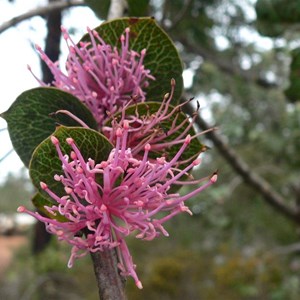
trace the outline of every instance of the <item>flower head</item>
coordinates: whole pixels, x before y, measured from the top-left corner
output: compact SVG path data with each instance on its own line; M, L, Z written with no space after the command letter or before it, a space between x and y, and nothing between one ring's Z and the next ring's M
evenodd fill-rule
M154 77L150 75L150 71L146 69L143 64L146 53L146 48L139 53L129 49L130 29L126 27L125 32L120 38L121 46L120 50L105 43L96 31L88 29L88 33L90 41L81 41L77 46L69 35L66 29L62 27L62 32L69 49L69 54L66 65L67 73L69 74L64 74L60 69L57 62L53 63L38 45L37 49L43 61L47 64L54 76L54 80L53 85L60 89L70 93L79 98L90 109L101 128L104 121L107 117L107 112L114 113L124 106L133 96L141 103L145 100L145 93L144 89L148 86L148 79L154 80ZM37 78L36 78L42 86L47 85Z
M137 104L133 110L133 101L129 102L124 108L102 127L103 134L114 144L116 140L118 128L127 122L129 127L127 141L127 145L131 150L134 157L141 157L145 143L151 144L150 157L156 157L158 153L169 159L170 149L174 150L175 146L178 150L182 143L184 143L186 137L192 130L194 121L198 114L198 108L193 115L191 120L186 115L182 113L182 107L192 99L175 106L171 106L175 87L175 80L171 79L171 92L166 94L161 103L150 103ZM189 161L178 159L177 165L183 165L199 156L200 153L206 150L205 145L189 157ZM208 131L202 131L192 136L191 139L195 139ZM209 131L215 128L207 130Z
M107 160L97 163L91 159L85 161L73 138L68 138L67 142L72 148L70 155L62 153L59 140L54 136L50 137L62 163L63 174L55 175L54 179L64 186L65 194L61 197L51 190L46 183L41 182L41 187L54 201L54 205L44 207L53 218L43 216L36 212L29 211L23 206L19 208L19 212L25 212L44 222L49 232L57 235L59 240L64 240L73 246L68 265L72 266L75 259L88 253L117 247L119 255L119 266L122 275L133 277L137 286L141 288L141 283L136 273L132 259L125 241L125 237L131 234L135 234L137 239L152 240L160 235L169 236L163 224L177 214L184 212L192 213L185 204L186 201L206 188L216 181L217 175L198 180L184 181L180 180L182 176L186 176L192 168L200 163L200 159L196 159L182 170L176 167L177 161L188 146L191 140L190 135L186 136L178 152L168 162L163 156L150 161L148 156L152 146L148 143L144 144L143 157L137 159L133 157L131 149L127 147L128 136L130 129L129 122L123 120L123 126L116 129L116 143ZM201 181L201 186L197 187L191 192L183 196L170 191L171 185L199 184ZM67 219L63 222L55 219L58 214L63 216Z

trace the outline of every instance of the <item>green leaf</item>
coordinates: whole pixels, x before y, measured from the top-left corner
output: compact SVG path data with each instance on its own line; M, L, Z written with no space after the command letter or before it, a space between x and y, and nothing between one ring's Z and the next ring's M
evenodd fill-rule
M46 198L41 194L40 193L36 193L32 199L33 206L34 205L37 209L37 210L48 217L52 219L54 219L60 222L65 222L69 220L57 212L56 215L54 215L48 212L45 208L45 206L52 207L55 203Z
M62 163L59 158L55 147L52 143L50 137L49 137L40 144L33 153L29 170L31 179L33 183L45 197L49 198L48 194L43 191L40 186L41 181L46 183L50 189L59 196L66 194L61 183L54 180L54 174L62 175L64 173L62 169ZM53 134L53 135L58 138L63 154L69 155L71 151L71 147L66 142L66 138L70 137L73 138L86 162L89 158L94 159L97 164L103 160L107 160L109 154L113 147L109 141L101 134L94 130L80 127L69 127L59 126Z
M183 112L179 112L173 114L169 119L162 122L158 124L160 128L164 131L166 135L163 142L165 143L173 141L182 133L183 133L188 124L182 127L173 134L168 134L173 122L176 117L176 126L184 122L188 118ZM127 108L125 113L126 117L130 119L130 116L136 116L136 111L140 116L144 116L154 114L159 110L161 104L157 102L148 102L146 103L138 103L140 104L130 106ZM180 158L182 160L186 160L192 157L198 153L207 149L205 145L201 144L199 140L196 138L191 140L191 142ZM160 157L163 153L167 160L172 159L181 148L182 144L177 144L170 147L165 147L162 153L154 152L150 152L149 156L153 158ZM192 137L196 134L195 130L191 127L186 135L190 134ZM114 118L119 121L121 117L121 113L117 113L111 118ZM175 108L170 105L168 111L170 112ZM186 164L180 166L182 169L188 165ZM107 124L112 121L111 120L107 122Z
M86 123L90 128L97 129L97 124L91 113L79 99L70 94L55 88L47 88L41 87L26 91L20 95L7 111L0 115L7 121L10 137L14 147L24 164L28 167L31 156L36 147L55 130L57 123L69 126L79 126L79 124L71 118L63 114L59 114L55 117L48 114L54 113L58 110L68 110Z
M103 40L110 45L120 47L120 37L124 32L125 28L129 27L131 35L130 38L130 49L140 52L146 47L147 51L144 62L145 68L149 69L151 73L156 79L155 81L149 80L150 86L146 89L147 95L147 101L162 101L164 95L170 88L170 82L173 77L176 81L176 86L174 96L174 101L178 101L181 97L183 86L182 72L183 70L182 63L179 57L179 55L173 43L166 33L161 29L153 18L146 17L144 18L124 18L102 23L99 27L95 28ZM87 33L82 39L82 41L88 41L91 39Z

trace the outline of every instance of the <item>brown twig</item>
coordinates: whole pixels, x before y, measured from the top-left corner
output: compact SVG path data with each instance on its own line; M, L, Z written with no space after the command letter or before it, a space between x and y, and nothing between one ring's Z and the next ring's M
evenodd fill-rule
M245 183L246 183L253 188L262 196L265 201L275 209L286 216L291 220L300 225L300 216L299 212L296 207L290 207L282 196L274 190L270 184L263 178L251 170L250 166L231 148L227 145L223 138L215 131L209 131L206 135L214 144L224 158L239 175L241 176ZM206 130L212 127L208 125L205 120L198 115L195 122L202 130ZM188 103L184 108L186 112L190 115L194 112L193 107Z
M25 13L15 17L5 22L0 25L0 34L2 33L13 26L14 26L21 22L36 16L43 16L47 15L51 12L59 10L59 11L63 10L67 8L78 6L84 6L86 5L84 1L82 0L71 0L67 1L56 1L46 6L36 8Z
M117 260L116 250L114 249L110 250L108 249L103 251L98 251L94 253L91 252L91 256L93 261L94 269L95 274L98 286L99 294L99 299L104 300L125 300L127 299L125 294L124 287L125 282L124 281L119 274L117 266L118 261Z

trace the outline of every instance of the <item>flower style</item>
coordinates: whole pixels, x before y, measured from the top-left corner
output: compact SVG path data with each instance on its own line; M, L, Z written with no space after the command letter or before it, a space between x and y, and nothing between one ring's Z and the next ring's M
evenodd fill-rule
M143 64L146 53L146 48L139 53L129 49L130 29L126 27L125 32L120 38L121 44L120 50L105 43L95 30L87 29L90 41L86 42L82 40L77 46L69 35L66 29L62 27L62 32L69 49L69 54L66 65L67 75L62 72L59 67L57 62L53 63L38 45L37 50L40 54L41 58L47 65L54 76L54 80L53 85L58 88L70 93L79 98L90 110L98 123L99 129L102 127L103 123L107 117L107 112L114 113L124 106L133 96L140 102L144 102L146 94L144 90L149 84L148 79L154 80L154 78ZM33 75L43 87L47 85L33 74Z
M90 252L102 251L108 249L117 248L118 252L119 267L123 276L132 276L138 288L143 287L136 273L134 264L125 241L125 237L133 233L140 239L151 240L161 235L169 236L162 224L183 211L192 214L184 202L207 188L217 180L216 173L205 179L185 181L181 180L193 167L200 164L200 159L196 159L182 170L176 167L177 161L190 143L191 137L187 135L178 152L168 162L163 156L150 161L148 156L152 146L148 143L144 143L143 157L139 159L134 158L131 149L127 146L130 129L130 123L124 119L122 126L116 129L116 143L107 160L98 163L91 159L85 161L74 140L70 137L66 140L73 150L69 156L62 153L59 140L53 135L51 139L62 163L63 175L55 175L54 179L64 185L65 195L60 197L51 190L46 183L40 182L41 187L54 201L52 206L44 207L53 218L43 216L36 212L31 212L23 206L19 207L18 211L27 213L46 224L47 231L57 235L59 240L64 240L73 246L68 264L70 268L76 259ZM170 188L173 184L180 185L190 184L195 185L201 182L201 186L197 187L191 192L182 196L177 193L171 193ZM58 215L63 215L66 219L63 223L54 218Z

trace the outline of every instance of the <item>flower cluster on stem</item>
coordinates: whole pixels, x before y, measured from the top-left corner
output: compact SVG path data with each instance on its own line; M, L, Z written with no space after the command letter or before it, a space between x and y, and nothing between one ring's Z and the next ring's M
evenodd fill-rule
M89 253L111 249L116 249L118 254L119 269L122 276L132 276L138 288L143 288L136 272L136 268L126 243L126 236L133 235L139 239L151 241L161 235L168 236L164 223L182 212L192 214L185 202L217 181L217 174L196 180L190 175L191 169L202 162L198 155L205 149L198 149L191 155L184 155L192 140L204 132L191 135L193 123L197 115L197 111L190 119L182 114L181 109L185 102L176 106L171 105L175 87L175 80L171 80L171 92L165 95L161 104L140 104L146 100L146 89L150 80L156 80L144 66L145 48L139 53L129 49L130 29L126 28L120 39L120 49L105 43L96 31L88 29L88 34L79 44L75 44L64 27L62 29L63 36L68 46L69 54L66 65L67 74L62 73L57 62L52 62L39 46L36 47L43 61L47 64L54 76L53 86L72 94L81 100L90 110L98 123L99 131L107 137L114 146L106 160L96 162L92 157L86 160L78 147L81 143L69 137L65 140L73 150L69 153L64 153L58 138L52 134L51 139L62 165L62 172L53 178L64 187L64 195L58 195L52 188L52 183L40 182L40 187L53 200L51 205L45 206L46 215L31 211L21 205L17 211L26 213L45 223L47 231L57 236L59 241L67 241L72 247L68 264L71 268L75 260ZM173 185L178 187L189 184L195 188L184 195L174 192ZM84 127L88 127L85 122L65 109L56 112L67 114ZM36 78L43 87L47 85Z
M207 178L188 182L181 180L195 166L200 164L201 160L198 158L189 163L182 171L176 167L179 159L190 143L192 137L188 134L184 139L178 152L169 160L164 157L158 157L154 160L148 158L152 146L146 142L143 147L143 155L140 159L134 157L131 150L128 146L128 140L130 129L130 123L126 118L116 130L116 141L115 146L106 161L96 162L92 159L85 160L75 142L71 137L66 140L73 150L69 155L62 152L60 142L54 135L50 138L62 163L63 174L56 174L54 179L64 185L65 195L59 196L49 188L45 182L40 183L41 187L54 201L53 205L44 207L50 216L44 216L36 212L31 212L23 206L19 207L19 212L25 212L46 224L46 229L51 233L57 235L59 240L63 240L72 245L72 250L68 265L70 268L73 264L75 259L88 253L107 249L116 248L119 256L119 268L123 276L132 276L138 288L143 288L137 275L134 264L125 240L126 236L133 234L139 239L152 240L160 235L169 236L163 224L181 212L191 213L185 202L211 185L218 179L216 173ZM194 190L185 195L169 191L173 184L180 185L191 184L195 186ZM67 218L63 223L54 218L59 214Z

